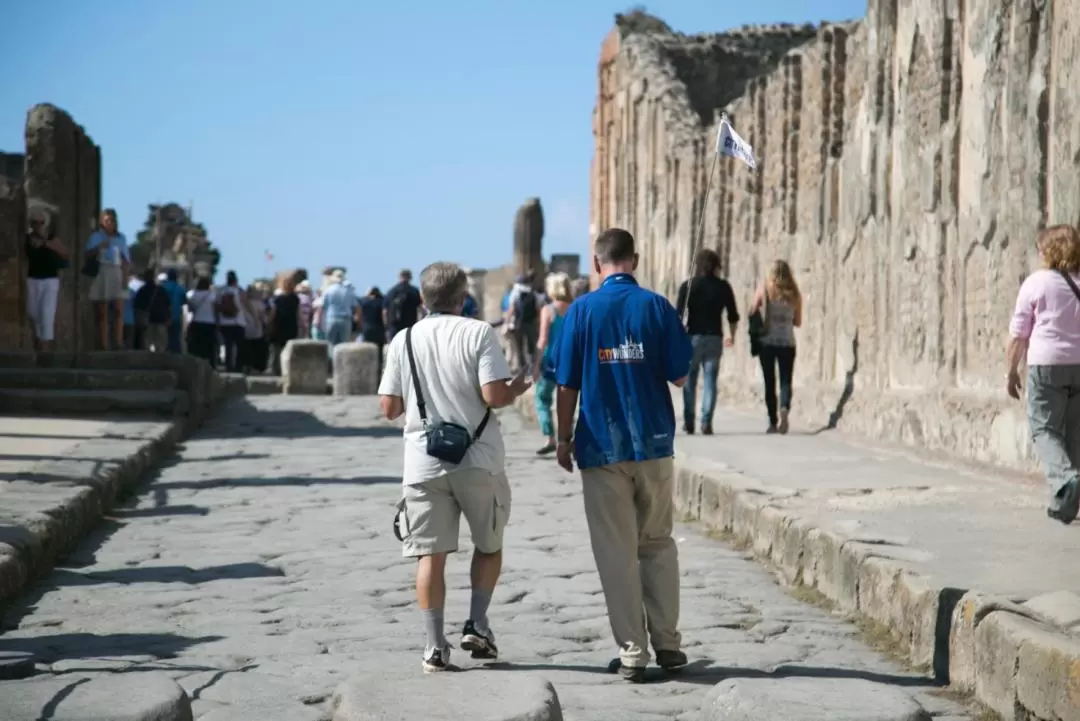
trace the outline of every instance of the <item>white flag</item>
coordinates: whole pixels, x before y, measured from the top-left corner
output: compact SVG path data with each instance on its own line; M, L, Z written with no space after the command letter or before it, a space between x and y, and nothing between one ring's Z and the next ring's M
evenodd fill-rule
M726 118L722 118L717 138L716 151L718 155L725 155L743 161L750 169L756 169L756 163L752 148L732 127Z

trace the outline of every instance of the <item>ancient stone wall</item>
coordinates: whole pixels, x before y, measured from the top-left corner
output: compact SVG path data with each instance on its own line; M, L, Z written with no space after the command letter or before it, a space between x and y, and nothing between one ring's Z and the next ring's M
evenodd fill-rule
M7 349L30 349L30 337L26 319L25 210L27 201L39 200L58 209L54 224L57 235L73 252L71 267L62 274L56 319L56 349L62 351L88 350L94 348L95 338L91 304L87 300L90 280L79 273L83 260L83 251L88 234L95 228L101 206L100 151L82 128L64 111L48 104L31 107L26 122L26 156L6 155L0 157L0 247L0 347Z
M1012 305L1021 280L1035 267L1034 235L1045 223L1080 222L1080 119L1067 81L1080 66L1080 3L1030 0L870 0L865 19L813 29L789 27L750 28L721 35L689 37L623 17L601 50L591 211L594 232L609 226L628 227L640 241L642 281L672 298L696 248L717 248L744 308L769 262L780 257L793 264L807 305L796 365L796 411L823 427L839 420L844 429L1018 467L1032 466L1023 406L1003 398L1004 348ZM737 131L753 145L760 166L755 173L730 158L719 160L705 204L720 110L727 110ZM758 395L761 374L742 343L723 360L728 397Z

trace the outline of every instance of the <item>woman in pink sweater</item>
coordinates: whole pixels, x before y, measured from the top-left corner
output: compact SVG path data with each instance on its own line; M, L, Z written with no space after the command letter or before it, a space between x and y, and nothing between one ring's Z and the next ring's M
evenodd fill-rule
M1021 386L1020 367L1023 360L1027 362L1027 402L1030 431L1035 449L1043 465L1051 493L1047 515L1067 525L1080 513L1080 284L1080 234L1074 226L1060 225L1045 229L1038 236L1037 247L1045 268L1033 272L1021 286L1010 325L1010 340L1007 352L1007 393L1019 400Z

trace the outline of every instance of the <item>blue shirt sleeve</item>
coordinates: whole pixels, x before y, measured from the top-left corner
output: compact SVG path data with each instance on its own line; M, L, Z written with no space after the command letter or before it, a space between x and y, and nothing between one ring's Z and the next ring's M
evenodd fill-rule
M115 238L115 242L121 256L129 263L131 262L131 258L128 244L126 238L123 234L118 233Z
M664 297L658 297L657 302L662 332L662 344L663 348L662 361L665 378L669 383L678 380L688 375L692 352L691 343L677 311Z
M100 245L103 239L103 235L98 231L94 231L89 237L86 244L85 250L89 251Z
M554 351L556 383L560 386L576 390L581 390L582 381L584 352L582 335L579 327L579 320L581 304L572 304L565 315Z

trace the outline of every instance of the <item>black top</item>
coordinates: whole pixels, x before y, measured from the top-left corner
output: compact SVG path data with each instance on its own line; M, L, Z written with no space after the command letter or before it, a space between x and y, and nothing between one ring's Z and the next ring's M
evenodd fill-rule
M132 301L133 309L137 312L148 312L148 322L152 324L166 324L172 319L171 304L168 292L155 282L145 284L139 288Z
M45 279L58 277L63 261L55 251L43 245L35 245L35 236L27 233L26 240L26 249L28 261L28 277L34 279Z
M299 336L299 325L300 303L299 296L294 293L283 293L274 296L271 302L274 315L273 327L271 329L270 338L276 345L283 345L290 340L295 339Z
M362 336L364 341L379 344L385 343L386 337L386 331L382 315L382 311L384 307L384 298L380 296L375 298L369 297L363 300L361 304L362 326Z
M385 307L387 311L388 325L395 330L402 330L411 326L417 322L419 310L422 304L421 296L417 288L405 282L400 282L387 292L385 299Z
M689 309L687 317L687 332L691 335L708 335L723 336L722 317L726 311L729 324L735 325L740 320L732 287L726 280L710 275L695 277L689 297ZM678 291L677 308L681 318L687 304L687 294L690 281L684 281Z

